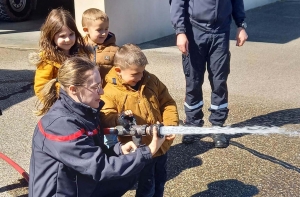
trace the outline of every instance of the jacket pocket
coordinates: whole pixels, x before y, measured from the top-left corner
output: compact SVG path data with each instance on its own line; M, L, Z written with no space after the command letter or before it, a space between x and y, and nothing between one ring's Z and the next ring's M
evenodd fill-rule
M186 55L182 54L182 60L183 70L186 77L187 75L187 78L190 74L190 55L188 54Z

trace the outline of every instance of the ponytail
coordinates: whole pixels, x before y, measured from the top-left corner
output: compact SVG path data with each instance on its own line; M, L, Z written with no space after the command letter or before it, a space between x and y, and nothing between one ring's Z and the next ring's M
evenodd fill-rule
M55 103L59 96L58 88L56 86L56 82L58 82L57 78L49 81L44 87L41 92L41 97L44 98L40 101L38 101L37 106L38 111L36 113L37 116L43 115L48 112L51 106ZM42 106L40 109L39 106Z
M84 84L87 79L90 75L86 75L87 71L92 70L96 68L95 64L89 59L86 57L72 57L64 61L60 68L59 67L57 78L49 81L44 87L40 93L42 98L37 104L37 110L36 115L43 115L48 112L52 105L58 100L59 96L59 92L57 86L58 85L68 93L67 89L70 85L79 84ZM59 81L59 84L55 83Z

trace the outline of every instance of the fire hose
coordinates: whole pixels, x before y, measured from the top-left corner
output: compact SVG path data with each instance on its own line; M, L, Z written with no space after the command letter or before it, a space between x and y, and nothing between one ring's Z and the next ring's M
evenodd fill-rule
M29 182L29 174L22 168L16 163L8 157L2 153L0 151L0 158L7 162L9 164L20 173L27 182Z

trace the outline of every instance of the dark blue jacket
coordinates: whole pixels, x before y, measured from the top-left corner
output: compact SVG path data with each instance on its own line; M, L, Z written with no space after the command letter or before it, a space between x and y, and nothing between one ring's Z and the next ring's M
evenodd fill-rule
M229 31L231 22L231 15L235 21L237 25L245 20L245 16L244 5L243 0L172 0L170 12L171 12L171 21L176 32L176 34L181 33L185 33L186 23L188 21L194 26L202 30L207 31L212 31L218 33Z
M73 197L74 196L87 197L92 194L96 186L101 188L101 183L110 180L114 180L135 175L141 171L146 163L151 159L150 149L147 147L138 148L135 152L127 155L122 155L120 147L120 143L118 143L111 149L107 149L103 142L103 135L100 129L99 111L83 104L76 102L72 99L61 89L59 99L51 108L47 114L43 116L36 127L33 135L32 148L32 154L30 164L29 197L45 197L54 196L58 197L63 196ZM111 187L116 187L112 184Z

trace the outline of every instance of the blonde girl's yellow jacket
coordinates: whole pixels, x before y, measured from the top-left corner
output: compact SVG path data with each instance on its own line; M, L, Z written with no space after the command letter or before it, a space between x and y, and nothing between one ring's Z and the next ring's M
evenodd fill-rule
M104 89L104 93L101 97L105 104L100 113L100 117L104 127L113 127L117 125L117 120L120 113L125 110L132 110L135 118L138 125L148 124L149 125L154 124L158 121L163 123L166 126L177 126L179 123L178 113L176 103L169 93L167 87L154 75L144 70L144 75L140 83L138 91L123 83L122 79L117 74L114 69L111 69L105 78L107 83ZM169 149L173 141L174 140L166 140L158 151L154 156L159 156L166 153ZM142 142L149 145L152 139L152 136L143 136ZM133 140L130 136L128 137L119 137L119 140L123 143Z
M37 96L42 102L43 98L41 94L41 91L46 84L51 80L56 78L58 73L58 70L61 66L62 65L56 62L43 59L42 54L43 53L30 53L29 56L29 62L35 65L36 65L36 69L34 81L34 91L36 96ZM56 87L58 91L59 89L59 83L56 83Z

